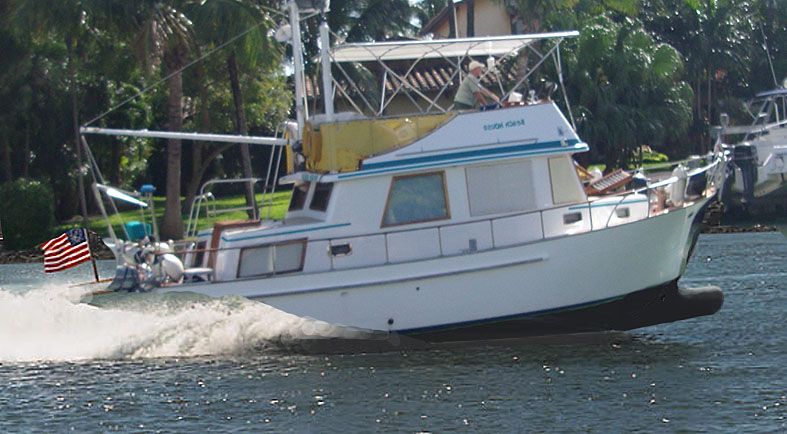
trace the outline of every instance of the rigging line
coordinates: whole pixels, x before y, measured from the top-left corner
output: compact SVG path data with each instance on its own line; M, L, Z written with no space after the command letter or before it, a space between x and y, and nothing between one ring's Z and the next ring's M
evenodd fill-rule
M775 88L778 88L779 86L775 73L772 59L770 53L766 36L764 30L763 24L760 24L760 28L763 39L763 46L766 52L771 72L774 83Z
M572 127L576 133L577 130L576 122L573 114L571 106L564 83L564 79L563 75L561 54L560 47L562 40L557 42L557 47L555 56L553 56L555 63L558 75L560 86L571 122Z
M220 45L210 50L206 53L177 70L169 74L143 89L134 95L126 99L94 118L82 125L84 127L88 126L103 118L123 106L136 99L143 94L165 82L170 78L182 72L229 45L262 25L266 21L264 20L251 27L226 41Z

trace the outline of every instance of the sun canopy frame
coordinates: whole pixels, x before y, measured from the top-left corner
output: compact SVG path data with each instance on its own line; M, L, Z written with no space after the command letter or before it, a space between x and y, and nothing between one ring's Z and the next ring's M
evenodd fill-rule
M554 39L561 39L578 36L580 32L574 31L537 34L496 36L448 39L384 42L358 43L337 45L330 54L334 62L357 62L407 60L477 56L500 56L514 51L518 51L536 41Z
M466 75L461 66L470 58L484 58L495 57L499 60L515 57L522 49L527 49L535 56L535 65L531 68L507 91L503 89L501 80L495 68L486 70L482 77L497 81L504 98L519 89L533 73L551 56L555 55L555 63L562 83L561 63L559 57L559 46L564 39L579 36L579 31L566 31L538 34L495 36L465 38L343 44L334 47L330 53L333 63L345 78L341 83L334 77L333 82L335 93L344 97L357 112L365 115L382 116L386 109L397 95L404 94L420 113L445 112L453 109L453 104L445 107L438 102L455 80L459 81ZM420 62L427 59L441 59L453 68L451 76L439 90L436 96L430 97L411 83L409 78ZM365 96L363 91L355 82L342 64L372 62L379 65L383 72L382 77L380 105L376 106ZM553 41L552 47L543 53L534 47L536 41ZM392 62L405 63L409 65L404 73L397 72L388 64ZM390 79L394 85L393 90L388 92L384 83ZM359 102L352 99L351 92L358 96Z

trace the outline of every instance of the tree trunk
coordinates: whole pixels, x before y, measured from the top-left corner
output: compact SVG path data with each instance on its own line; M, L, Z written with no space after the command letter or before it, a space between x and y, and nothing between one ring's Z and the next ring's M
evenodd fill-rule
M475 37L474 26L474 0L466 0L467 14L467 20L466 37Z
M2 141L3 182L13 182L13 175L11 159L10 147L8 142L8 138L6 134L2 134L0 137L0 141Z
M201 181L210 165L220 154L232 146L232 144L225 144L216 148L215 148L206 156L203 155L204 148L199 148L199 162L196 158L192 157L192 168L191 179L187 186L187 198L190 198L187 204L190 207L201 185Z
M456 9L453 0L446 0L447 6L451 8L451 11L448 18L449 24L449 33L448 37L449 39L457 37L456 20L455 22L456 16Z
M701 100L702 102L701 81L701 75L698 71L697 75L696 94L696 122L701 123L702 116L701 109L702 105Z
M190 178L186 188L186 204L190 207L194 200L201 185L206 172L214 160L223 152L233 145L227 144L211 149L211 142L194 142L192 156L192 161ZM197 67L196 71L200 85L199 91L201 103L200 106L200 120L198 128L199 132L209 132L211 129L211 124L208 89L206 85L207 81L203 67ZM206 156L207 150L211 151Z
M167 146L167 165L165 210L161 230L161 237L169 239L180 239L183 235L183 224L180 195L181 185L181 168L182 144L180 139L169 139ZM184 54L182 48L173 47L165 55L165 62L168 74L175 73L167 80L168 94L168 130L173 131L181 131L183 122L183 102L182 75L179 71L183 63Z
M202 165L203 159L202 155L204 146L202 142L194 142L192 147L191 164L191 170L188 182L186 186L185 201L186 206L191 207L197 194L198 189L200 188L203 172L199 171Z
M239 77L237 61L234 49L227 57L227 64L235 108L235 117L237 133L242 136L248 135L248 129L245 117L245 111L243 97L239 82ZM250 182L246 184L246 204L250 208L248 212L249 218L254 219L258 218L258 214L254 192L254 183ZM240 146L244 178L249 178L253 177L249 147L248 143L242 143Z
M77 185L80 210L83 220L87 220L87 206L83 176L82 146L80 137L77 95L76 65L74 59L74 42L69 37L66 41L68 53L68 71L69 77L73 131L74 133L74 143L76 154L78 168L77 179ZM25 162L29 158L26 153Z
M208 148L211 142L194 141L191 156L191 173L186 188L186 205L190 207L192 204L199 188L200 188L204 172L207 167L203 168L203 151ZM211 129L211 124L209 102L209 95L204 68L198 64L196 68L197 80L199 87L200 115L197 129L201 132L209 132Z
M21 178L29 178L30 153L30 124L32 120L32 116L28 116L28 121L25 127L25 132L23 144L23 155L21 173Z

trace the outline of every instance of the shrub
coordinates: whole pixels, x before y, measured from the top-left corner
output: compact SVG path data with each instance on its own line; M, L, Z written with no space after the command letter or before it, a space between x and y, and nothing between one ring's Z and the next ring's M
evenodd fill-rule
M653 151L654 152L643 152L642 159L644 164L651 163L665 163L669 161L668 156L662 153L657 152Z
M54 216L54 202L52 190L49 186L35 180L19 179L11 183L6 183L0 186L0 222L2 226L5 248L13 250L29 249L50 238L52 229L55 223Z

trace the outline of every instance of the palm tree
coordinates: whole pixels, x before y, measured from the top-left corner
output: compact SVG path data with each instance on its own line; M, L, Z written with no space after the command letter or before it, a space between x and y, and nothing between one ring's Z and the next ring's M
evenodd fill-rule
M681 2L650 0L643 3L643 18L648 29L664 41L675 47L686 57L686 72L694 87L694 131L708 142L708 125L717 120L714 111L715 103L719 98L718 90L722 80L730 90L747 90L754 31L753 1L749 0L729 0L707 1L686 0Z
M408 0L333 0L331 4L331 8L328 14L328 23L333 31L343 37L348 42L358 42L381 41L410 34L415 30L412 21L416 11L410 4Z
M184 118L182 70L194 45L195 40L191 21L182 12L193 1L185 0L164 2L144 0L119 0L126 11L123 21L129 21L125 32L132 35L132 43L135 53L147 71L152 71L162 64L167 84L167 129L171 131L182 131ZM180 195L181 189L181 172L182 144L180 139L169 139L167 143L167 166L165 212L160 230L162 237L178 239L183 236L183 224Z
M196 26L200 31L198 36L206 46L214 46L224 43L242 35L227 47L226 64L233 100L236 131L239 135L248 135L248 127L245 112L244 97L240 86L241 66L253 71L264 58L275 59L280 58L280 52L267 35L274 24L270 17L252 2L236 0L207 0L202 3L191 7L188 11ZM253 174L248 143L243 143L239 145L244 178L253 178ZM257 218L256 202L254 196L253 183L248 183L246 189L246 199L250 218ZM198 183L200 179L192 179L192 184Z
M668 44L658 43L634 19L618 23L603 15L590 21L583 27L575 49L565 53L565 65L569 93L578 104L579 128L583 138L604 151L607 168L612 169L626 164L632 159L634 149L643 144L660 145L683 134L691 121L691 88L680 79L684 68L680 53Z
M442 10L453 3L452 0L422 0L413 4L414 12L422 27Z

